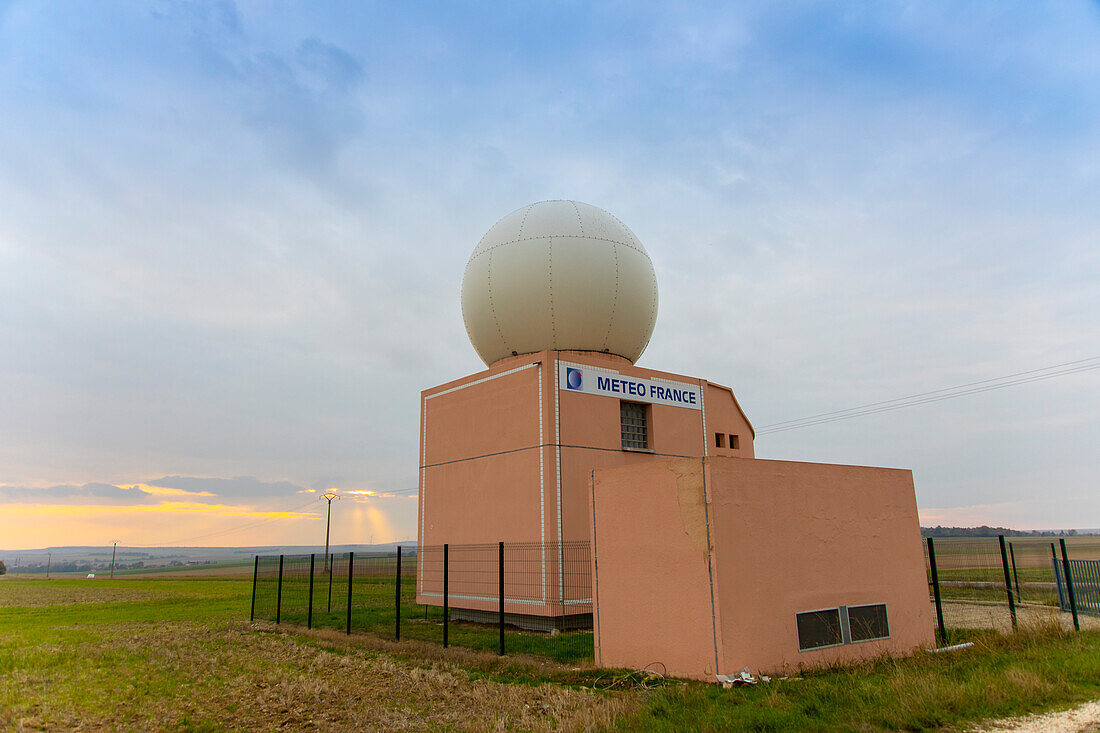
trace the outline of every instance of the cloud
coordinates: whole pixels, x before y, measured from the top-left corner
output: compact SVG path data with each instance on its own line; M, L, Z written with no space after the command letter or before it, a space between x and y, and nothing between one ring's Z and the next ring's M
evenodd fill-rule
M653 5L623 14L621 6L470 7L284 4L278 13L231 3L49 5L14 1L0 15L0 123L7 133L0 142L0 459L1 501L154 503L164 498L132 484L217 495L218 504L271 503L335 485L393 491L416 484L419 390L483 368L464 336L458 293L463 265L479 238L500 216L533 200L568 196L603 206L632 226L654 258L662 307L644 365L728 383L758 425L1095 355L1100 347L1096 200L1100 199L1100 60L1095 7L1057 3L859 8L827 4ZM1020 501L1041 485L1056 506L1092 483L1098 390L1083 376L760 439L759 456L913 467L923 507ZM21 494L21 486L52 485L56 493Z
M121 515L158 513L177 514L197 514L234 518L285 519L309 519L318 518L315 512L273 511L262 511L228 505L191 502L169 501L155 504L137 504L118 506L89 505L85 504L45 505L41 503L27 504L13 504L7 508L9 516L43 516L56 517L77 516L86 518L98 516L103 517L117 517Z
M287 481L265 482L250 476L240 476L233 478L210 478L175 476L167 476L150 482L158 486L193 492L205 492L202 494L227 498L254 498L274 499L304 492L302 487Z
M42 488L35 488L16 486L0 486L0 502L7 504L16 503L36 503L46 505L73 504L120 505L155 504L158 500L152 492L146 491L141 485L121 486L98 483L79 485L58 485Z
M118 506L125 505L176 505L165 501L164 497L184 497L194 499L219 498L223 499L278 500L304 491L289 482L263 482L252 477L239 477L230 479L169 476L147 482L111 484L91 483L77 486L65 484L39 488L0 485L0 502L9 503L36 502L53 505L62 504L87 505L98 504ZM212 502L194 505L215 506Z

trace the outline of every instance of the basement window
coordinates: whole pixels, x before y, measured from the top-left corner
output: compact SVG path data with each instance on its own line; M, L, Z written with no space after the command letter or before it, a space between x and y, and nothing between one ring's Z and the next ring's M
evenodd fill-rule
M890 634L887 613L885 603L859 606L851 606L847 608L848 613L850 637L852 642L866 641L889 638Z
M803 651L843 644L839 613L839 609L833 608L796 614L796 620L799 650Z
M813 611L796 614L796 621L799 649L803 651L839 645L886 639L890 636L886 604L867 604L856 606L841 606L837 608Z
M622 401L620 406L622 449L648 450L647 410L645 404Z
M725 435L721 433L715 433L715 446L718 448L725 448Z

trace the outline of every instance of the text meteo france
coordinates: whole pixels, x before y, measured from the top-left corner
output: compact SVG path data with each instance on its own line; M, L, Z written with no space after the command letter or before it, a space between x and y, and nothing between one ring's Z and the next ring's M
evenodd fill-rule
M645 397L647 396L647 384L609 377L597 376L597 386L599 390ZM666 400L696 405L696 392L692 390L670 388L650 383L648 387L648 397Z

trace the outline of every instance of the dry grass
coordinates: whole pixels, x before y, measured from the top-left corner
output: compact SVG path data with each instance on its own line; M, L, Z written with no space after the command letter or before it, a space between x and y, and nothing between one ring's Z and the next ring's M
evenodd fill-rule
M598 672L533 657L516 657L414 641L396 642L327 630L308 631L246 621L250 588L247 582L199 580L101 583L97 581L0 581L0 722L0 730L216 731L221 730L591 730L611 728L630 730L922 730L964 726L972 721L1062 707L1100 695L1100 639L1096 632L1072 633L1059 616L1022 614L1022 633L963 632L976 646L962 652L893 659L884 656L859 665L807 672L796 680L729 690L676 680L651 690L588 690Z
M76 585L69 583L47 582L23 583L0 580L0 607L40 607L156 600L168 596L147 587L122 588L113 586L97 585L95 580L87 580L86 584Z
M24 650L25 655L47 662L22 665L0 685L0 701L15 699L34 702L0 706L0 723L16 730L307 730L592 730L610 727L614 719L635 706L630 697L604 695L554 684L501 684L475 676L450 661L406 662L363 646L358 638L327 632L301 634L237 623L208 626L189 624L158 625L113 623L79 644L45 645ZM73 656L75 660L51 659L58 655ZM123 666L128 674L117 676Z

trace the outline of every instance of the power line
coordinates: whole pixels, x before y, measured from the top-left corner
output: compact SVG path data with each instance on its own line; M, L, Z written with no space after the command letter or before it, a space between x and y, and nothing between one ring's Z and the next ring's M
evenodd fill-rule
M818 419L805 418L800 421L788 421L793 424L785 424L781 427L762 428L757 431L757 435L781 432L854 418L884 412L986 392L1017 385L1029 383L1092 370L1100 369L1100 364L1055 373L1035 376L1004 383L969 389L938 396L933 396L901 402L886 404L882 406L865 409L854 408L850 411L840 411L846 413Z
M854 407L761 426L756 432L758 436L803 428L852 418L981 393L1014 386L1100 369L1100 356L1088 358L978 381Z

